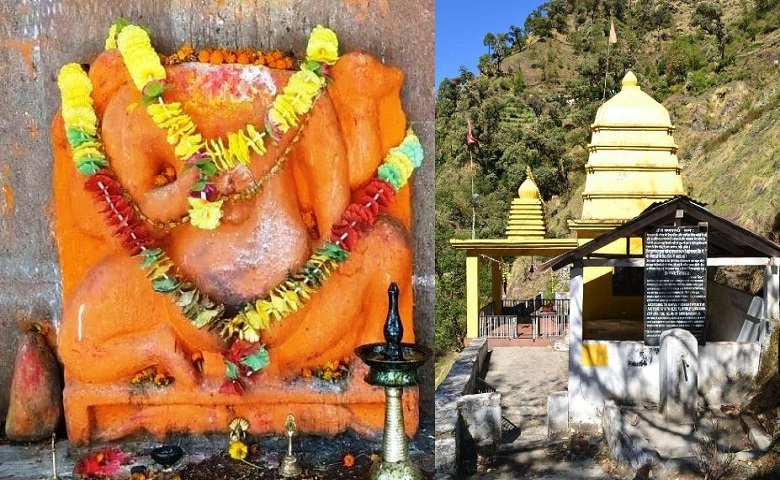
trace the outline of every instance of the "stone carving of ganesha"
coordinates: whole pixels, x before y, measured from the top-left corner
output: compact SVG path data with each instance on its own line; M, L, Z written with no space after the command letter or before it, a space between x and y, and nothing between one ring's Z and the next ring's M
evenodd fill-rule
M198 327L182 308L181 297L171 297L152 285L149 270L140 267L150 249L131 248L106 209L119 208L95 192L97 180L74 169L74 147L61 114L53 120L55 225L62 275L64 304L57 348L66 374L65 405L69 436L74 443L117 438L145 430L159 436L175 431L200 432L223 431L234 416L246 416L255 432L282 432L287 414L294 412L303 431L333 434L351 427L361 433L382 431L383 394L362 382L365 367L352 354L358 344L380 341L387 308L387 287L393 280L401 286L400 311L410 341L412 312L409 186L401 188L350 249L349 256L283 318L272 315L256 337L242 344L265 346L267 364L239 380L244 392L225 393L226 353L241 332L225 335L225 325ZM222 199L220 217L209 230L192 225L193 186L203 179L203 172L182 160L165 129L154 121L144 103L147 92L138 88L119 49L107 49L89 67L98 132L113 181L123 189L121 207L132 206L156 250L164 252L172 272L222 309L219 313L228 319L290 280L333 235L333 231L391 149L404 141L407 127L399 96L404 74L364 53L347 53L329 68L330 79L308 113L286 131L266 132L264 155L250 149L248 161L213 173L199 199ZM180 102L203 140L227 139L231 133L256 124L261 131L275 98L282 93L294 72L257 65L186 63L165 67L165 89L161 97L166 104ZM344 381L332 384L300 375L334 361L346 362L351 370ZM416 395L406 398L407 433L417 428ZM132 384L144 371L166 381Z

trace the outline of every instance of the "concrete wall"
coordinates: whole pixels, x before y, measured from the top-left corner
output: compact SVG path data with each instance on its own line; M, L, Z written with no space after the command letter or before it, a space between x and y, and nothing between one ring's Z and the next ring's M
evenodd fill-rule
M442 478L456 475L457 461L459 457L461 434L458 407L458 401L462 396L474 393L476 381L482 372L488 355L488 343L485 338L473 339L461 353L449 372L436 391L435 400L436 421L435 426L435 450L436 478Z
M150 0L21 0L0 2L0 132L0 251L0 420L5 418L19 319L47 319L57 323L61 299L58 265L51 228L52 220L51 177L52 156L49 144L48 126L60 103L55 80L60 65L71 61L87 63L102 50L108 28L119 16L150 27L157 50L171 53L185 42L200 46L279 48L284 51L304 52L309 29L321 22L337 31L343 50L365 49L406 71L403 101L408 117L426 149L425 163L414 179L414 244L415 332L419 342L432 348L434 312L434 195L434 138L434 0L331 0L251 0L238 2L185 0L158 1ZM422 369L421 417L433 421L433 361Z
M719 405L723 403L741 403L742 397L749 390L758 371L761 352L761 345L757 342L710 342L703 346L699 346L699 366L700 370L698 378L700 396L711 405Z
M725 286L712 281L708 281L707 288L707 341L759 341L760 324L759 320L762 314L763 300L759 297L754 297L748 293Z
M660 388L659 347L646 347L642 342L583 341L582 352L583 360L575 371L579 373L578 390L570 393L570 418L576 419L576 423L598 423L595 412L601 408L605 400L611 399L620 404L658 404ZM758 372L760 345L756 342L711 342L698 348L700 370L698 376L700 398L711 405L736 402ZM598 365L584 366L590 356L588 352L598 353L598 359L592 358Z

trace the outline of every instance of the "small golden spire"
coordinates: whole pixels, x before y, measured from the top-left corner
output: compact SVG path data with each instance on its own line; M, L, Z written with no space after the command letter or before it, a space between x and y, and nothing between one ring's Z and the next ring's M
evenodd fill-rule
M628 71L622 80L621 84L623 89L642 89L639 87L637 78L633 72Z
M518 189L518 195L512 202L510 206L509 216L507 224L506 234L508 238L545 238L546 234L546 223L544 214L542 198L538 187L535 182L531 167L527 164L526 171L526 178L522 183Z

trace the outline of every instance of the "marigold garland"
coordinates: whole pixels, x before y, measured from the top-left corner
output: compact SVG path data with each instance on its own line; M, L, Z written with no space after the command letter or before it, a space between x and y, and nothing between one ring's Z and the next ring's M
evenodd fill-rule
M57 78L62 97L62 116L75 167L82 174L86 176L85 187L104 207L102 211L107 222L130 254L141 259L141 266L155 291L170 295L183 314L198 328L219 329L222 336L233 343L223 355L226 368L224 391L234 393L243 392L243 379L264 368L269 362L268 353L260 342L262 331L269 329L273 321L279 321L299 310L348 256L358 240L374 225L377 215L392 202L396 192L406 184L414 169L421 165L423 157L422 146L410 128L401 144L390 149L375 175L355 194L356 201L349 205L339 221L332 225L330 240L317 249L300 268L264 297L247 303L231 318L225 316L225 306L213 300L180 275L172 260L157 244L152 234L138 214L137 208L111 169L98 133L97 118L93 105L91 81L79 64L71 63L62 67ZM190 198L191 212L196 212L195 222L206 228L218 227L222 199L214 203L201 198ZM139 29L128 24L117 33L117 40L120 45L140 45L140 49L148 48ZM318 78L302 73L294 89L313 92ZM332 51L318 52L324 62L332 58ZM156 66L143 66L142 72L156 72ZM247 140L239 135L232 141L242 142ZM160 121L174 121L175 114ZM151 109L160 116L164 112Z
M287 70L292 69L295 63L293 59L287 56L277 49L264 53L259 50L248 48L234 50L221 48L209 49L203 49L196 52L190 45L183 45L175 54L162 58L163 65L175 65L184 62L195 62L206 63L215 65L226 64L253 65L264 65L270 68Z
M231 170L239 164L248 165L252 151L261 156L266 153L265 137L277 138L300 124L300 117L308 113L325 85L328 67L338 60L338 39L332 30L318 25L312 32L307 50L307 59L300 65L300 70L292 75L280 94L275 97L267 114L263 130L248 124L244 130L228 134L227 143L222 139L205 140L198 134L194 123L178 102L165 103L162 97L165 87L166 74L159 57L152 47L148 33L139 26L115 24L109 34L106 46L113 45L111 39L116 36L116 43L136 87L143 93L148 112L156 124L167 133L167 140L174 148L175 155L182 161L195 166L199 171L199 179L191 188L204 201L210 201L204 191L213 184L209 181L217 172ZM220 225L222 203L206 206L201 202L191 203L190 216L191 223L198 228L212 229ZM209 52L209 62L214 63L223 63L221 51ZM208 221L199 221L204 211L208 213ZM191 51L184 50L183 55L192 55Z

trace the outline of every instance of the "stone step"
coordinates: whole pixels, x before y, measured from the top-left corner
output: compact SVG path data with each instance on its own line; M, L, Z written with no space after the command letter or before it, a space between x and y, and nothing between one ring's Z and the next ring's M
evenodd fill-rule
M749 414L744 413L740 415L740 421L751 442L755 448L765 453L772 446L772 438L760 424Z

